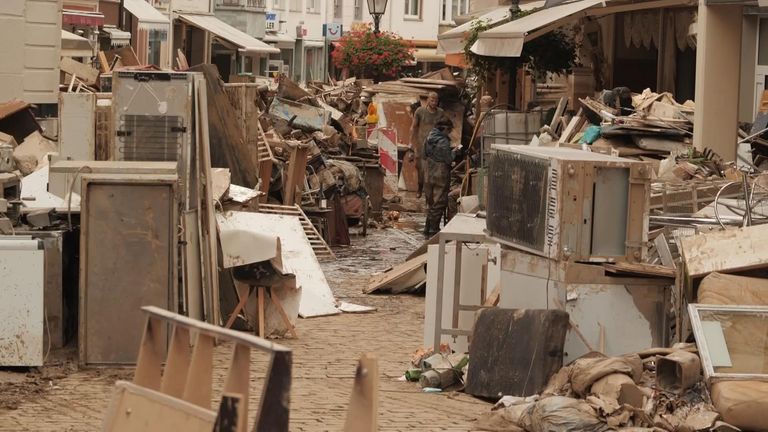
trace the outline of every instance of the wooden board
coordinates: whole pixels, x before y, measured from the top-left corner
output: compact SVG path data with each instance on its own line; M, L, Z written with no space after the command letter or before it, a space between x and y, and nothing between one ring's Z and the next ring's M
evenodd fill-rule
M251 188L257 184L258 178L258 167L253 161L236 113L223 87L215 65L203 64L192 67L190 71L202 72L205 77L207 92L208 121L211 161L212 167L230 168L232 175L232 183Z
M117 381L115 393L110 404L105 418L103 430L111 432L163 432L171 430L176 430L190 432L212 432L216 416L215 412L178 399L160 392L139 386L129 382Z
M768 267L768 224L685 237L681 239L681 250L686 272L689 276L694 278L701 277L713 272L731 272Z
M362 291L367 294L379 291L391 291L395 293L403 292L417 285L426 279L426 275L424 268L427 261L427 254L425 253L392 268L380 274L372 275L367 287Z
M465 392L474 396L496 398L500 395L527 396L538 394L544 389L550 377L562 367L564 342L569 325L568 313L560 310L537 310L493 308L482 310L478 313L472 337L468 375L473 378L467 381Z
M76 61L69 57L62 57L59 66L62 71L70 75L73 75L88 85L95 85L98 81L99 71L83 63Z
M604 264L605 269L611 273L635 275L653 276L671 278L675 278L675 272L674 268L666 267L661 265L657 265L645 263L637 263L620 262L613 264Z

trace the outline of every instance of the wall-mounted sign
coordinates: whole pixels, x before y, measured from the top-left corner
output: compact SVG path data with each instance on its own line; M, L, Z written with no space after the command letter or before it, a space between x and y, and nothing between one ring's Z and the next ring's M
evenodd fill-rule
M266 18L265 27L266 30L276 31L279 30L279 15L275 12L267 11L265 14Z
M342 24L338 23L328 23L323 25L323 36L328 40L335 40L340 38L342 34L343 30Z

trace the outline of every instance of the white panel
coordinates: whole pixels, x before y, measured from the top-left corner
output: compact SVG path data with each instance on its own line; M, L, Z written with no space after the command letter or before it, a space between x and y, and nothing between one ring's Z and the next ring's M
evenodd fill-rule
M59 149L61 158L82 161L95 160L95 111L96 95L91 93L60 93L59 100Z
M25 48L25 54L24 67L32 69L46 69L47 74L50 74L50 70L58 67L59 62L60 60L58 50L52 46L33 46L27 45Z
M36 46L43 46L55 48L57 39L61 39L62 31L55 23L27 23L25 27L26 34L26 38L25 42L27 46L33 45Z
M43 362L43 316L44 250L0 250L0 299L0 322L0 366L41 366Z
M282 259L285 272L295 274L297 284L301 291L298 313L304 318L317 316L330 315L340 313L335 305L334 296L311 246L298 217L279 215L234 211L216 215L219 227L233 229L248 229L261 234L275 235L280 239L282 250ZM283 306L291 317L290 309L295 309L296 297L289 299L283 299Z
M582 285L570 284L568 288L568 300L566 308L571 320L578 325L579 330L595 351L599 349L600 335L603 333L606 355L620 355L655 346L650 322L638 309L634 298L625 285L602 285L596 284ZM565 345L565 364L590 351L574 331L569 331Z
M701 321L702 332L704 333L709 356L713 367L732 367L733 365L726 342L722 326L719 321Z
M513 309L547 309L547 279L525 274L506 271L501 271L501 287L499 307ZM558 282L550 281L549 286L550 290L555 291L554 285Z
M482 266L487 262L489 246L484 244L470 249L465 245L462 250L462 262L460 303L464 305L481 305L483 301L480 289L482 278L481 274ZM438 257L439 246L431 244L428 248L427 273L427 280L424 327L424 346L433 346L436 320L436 300ZM452 328L454 282L455 244L446 245L442 315L442 328ZM468 352L468 342L465 336L442 335L441 342L450 343L451 348L457 352ZM463 330L473 330L475 311L459 311L459 328ZM489 282L485 296L489 295L492 287ZM496 275L493 279L498 280L500 276ZM497 244L490 247L498 247Z

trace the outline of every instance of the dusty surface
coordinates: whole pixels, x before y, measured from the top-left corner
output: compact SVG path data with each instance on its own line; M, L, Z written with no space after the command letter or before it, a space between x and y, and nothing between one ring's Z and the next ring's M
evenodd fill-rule
M349 314L300 320L297 328L299 339L281 341L294 350L293 383L291 394L291 431L338 431L342 429L349 400L357 358L365 351L378 354L380 371L380 431L471 431L475 419L490 408L490 404L459 393L425 394L414 384L399 381L413 352L422 345L424 297L404 296L370 296L360 293L371 272L385 269L399 262L422 242L418 232L421 228L413 217L403 214L395 229L371 230L366 238L352 236L353 246L336 250L339 260L322 265L338 299L378 307L378 312L366 314ZM38 372L3 371L0 377L0 431L93 431L99 429L115 380L131 378L131 370L117 369L76 371L66 358ZM215 350L214 399L218 398L224 379L223 370L228 363L232 347L224 345ZM257 409L262 380L258 377L252 384L251 419ZM252 360L252 376L261 377L266 365L265 358L257 353Z

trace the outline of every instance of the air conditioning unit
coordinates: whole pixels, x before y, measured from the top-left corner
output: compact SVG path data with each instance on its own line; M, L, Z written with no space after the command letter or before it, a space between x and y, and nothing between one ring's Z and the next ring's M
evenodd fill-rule
M591 262L640 261L646 253L651 168L647 163L570 148L536 147L513 145L494 145L490 155L488 181L487 227L490 235L503 244L552 259Z
M115 136L111 153L111 159L121 161L178 161L184 159L194 135L192 128L193 98L193 81L194 73L120 71L113 74L113 116Z

